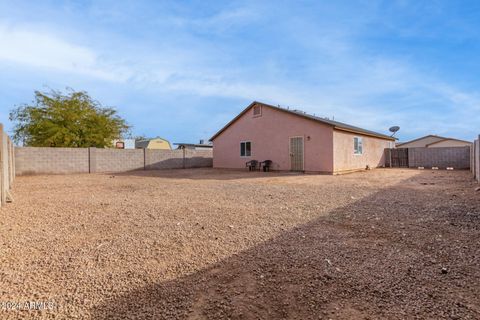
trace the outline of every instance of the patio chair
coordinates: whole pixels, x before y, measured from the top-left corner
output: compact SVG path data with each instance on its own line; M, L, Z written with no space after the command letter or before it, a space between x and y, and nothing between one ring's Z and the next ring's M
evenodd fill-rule
M270 171L270 167L272 166L273 161L269 160L266 160L260 163L260 167L264 166L263 167L263 171L265 172L269 172Z
M255 171L257 167L257 165L260 163L256 160L251 160L247 162L246 163L246 167L250 168L249 169L249 171Z

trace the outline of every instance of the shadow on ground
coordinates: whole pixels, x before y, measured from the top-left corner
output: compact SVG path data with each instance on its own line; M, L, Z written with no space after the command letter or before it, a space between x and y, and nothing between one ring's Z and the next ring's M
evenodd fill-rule
M360 319L380 319L431 318L480 319L480 254L477 246L480 241L480 203L466 172L455 175L435 174L425 172L394 187L388 188L345 207L334 210L329 215L284 233L273 239L188 276L167 282L154 283L98 305L91 313L92 319Z
M166 169L162 170L158 169L154 170L134 170L126 172L114 173L110 173L110 175L121 176L133 176L159 178L179 179L200 180L230 180L249 179L271 177L301 176L305 173L277 171L264 172L262 171L250 171L247 169L237 169L239 170L231 169L197 168L188 168L186 169Z

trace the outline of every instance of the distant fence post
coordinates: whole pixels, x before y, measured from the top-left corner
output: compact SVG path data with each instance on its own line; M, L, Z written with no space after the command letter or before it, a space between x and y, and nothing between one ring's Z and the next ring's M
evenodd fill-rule
M96 155L96 148L94 147L89 147L88 150L88 155L89 169L89 173L95 173L97 168Z
M143 170L146 170L147 168L147 161L146 157L147 157L146 153L147 148L143 148Z
M8 140L8 158L9 176L9 184L12 185L14 180L15 175L14 170L14 151L13 142L10 140Z
M185 146L182 147L183 153L183 159L182 164L184 170L186 167L186 150Z
M477 171L476 164L476 160L475 162L476 157L475 157L477 145L477 140L474 140L471 150L470 159L471 167L471 171L474 178L476 178L476 169Z
M392 151L390 147L389 152L389 167L392 168Z
M480 182L480 134L475 142L475 148L474 159L475 165L474 163L475 169L475 177L478 182Z

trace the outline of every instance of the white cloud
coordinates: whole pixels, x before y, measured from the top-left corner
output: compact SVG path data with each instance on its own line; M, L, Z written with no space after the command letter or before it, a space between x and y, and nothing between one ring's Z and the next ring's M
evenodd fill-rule
M303 109L308 112L376 130L385 130L391 125L400 125L410 136L430 133L459 132L465 137L475 131L480 107L480 96L478 92L469 92L416 67L415 63L405 58L372 53L357 37L373 17L360 15L352 23L340 24L328 18L319 26L317 20L278 13L279 18L272 19L268 12L249 6L223 10L207 16L190 18L172 16L168 19L159 20L170 26L163 31L160 25L158 38L139 37L111 32L105 45L116 50L94 48L76 43L75 37L61 37L52 29L44 31L31 26L15 27L0 24L0 60L33 67L124 83L133 88L170 96L192 95L263 101ZM261 24L261 29L268 43L251 44L246 36L240 41L232 41L228 37L248 24L253 29L258 20L275 21L273 25ZM210 35L227 35L225 42L211 39ZM262 53L249 55L248 50ZM250 60L241 59L245 52ZM92 43L98 43L92 35ZM177 26L171 28L170 21Z
M0 23L0 42L2 45L0 49L0 61L38 68L49 69L55 71L65 72L79 74L111 81L120 81L125 80L128 75L125 71L121 72L110 67L102 62L98 55L90 48L72 43L47 32L37 31L32 28L19 28Z
M252 75L245 75L232 79L226 76L198 77L192 73L179 78L166 80L165 88L172 92L176 91L192 93L205 96L218 96L240 98L248 100L258 100L304 110L321 116L334 117L336 120L387 133L388 127L399 124L402 129L399 135L416 136L433 133L451 135L469 139L474 136L480 108L480 97L478 93L465 91L431 75L422 73L404 61L382 58L371 59L350 53L338 60L336 64L328 66L335 72L345 72L330 84L314 85L307 82L297 83L283 79L276 81L263 81ZM330 76L326 72L325 77Z

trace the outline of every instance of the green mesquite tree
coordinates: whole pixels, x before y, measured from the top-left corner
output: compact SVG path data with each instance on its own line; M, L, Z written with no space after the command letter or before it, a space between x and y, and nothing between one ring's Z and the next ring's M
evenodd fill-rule
M130 128L124 119L120 117L115 109L108 107L104 107L98 102L94 100L84 91L77 92L72 89L67 89L67 94L55 90L45 93L35 90L35 99L32 105L21 105L10 112L10 120L15 122L13 138L17 143L22 142L24 146L47 147L100 147L111 146L113 139L118 139L128 132Z

